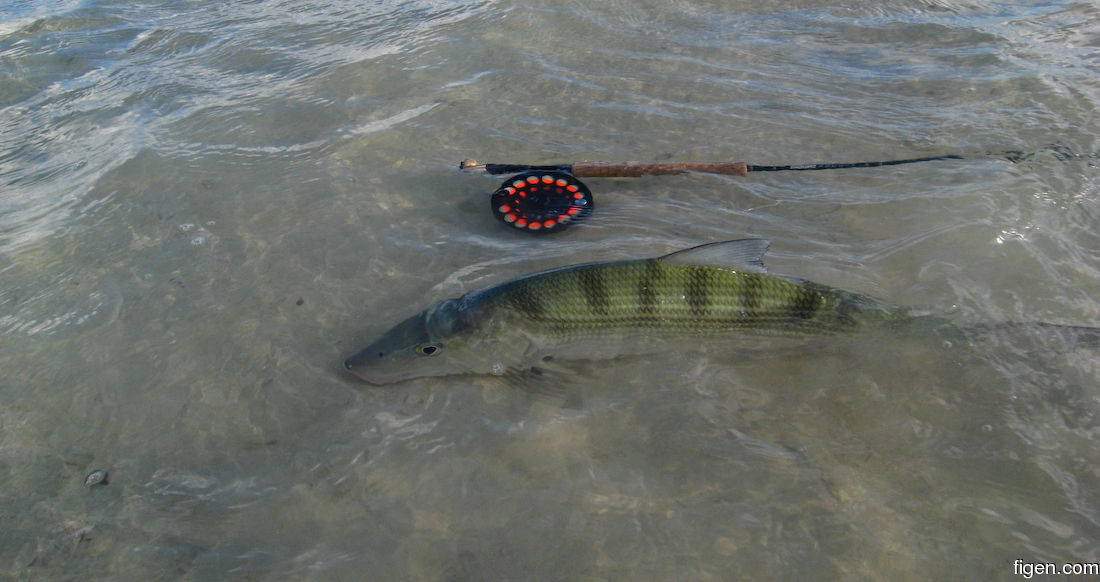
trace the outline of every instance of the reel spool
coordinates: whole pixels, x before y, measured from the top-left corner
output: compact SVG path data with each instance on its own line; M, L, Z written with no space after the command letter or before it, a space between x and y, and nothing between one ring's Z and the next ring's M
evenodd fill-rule
M495 218L517 229L533 233L549 233L563 230L571 224L584 218L593 211L594 205L592 194L586 185L569 173L553 170L534 170L519 174L508 179L491 195L490 202Z

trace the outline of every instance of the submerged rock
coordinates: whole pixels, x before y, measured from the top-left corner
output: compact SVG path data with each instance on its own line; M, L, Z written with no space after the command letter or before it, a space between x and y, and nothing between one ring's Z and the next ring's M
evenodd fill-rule
M84 480L84 485L88 487L99 485L107 485L109 474L107 470L97 469L87 475Z

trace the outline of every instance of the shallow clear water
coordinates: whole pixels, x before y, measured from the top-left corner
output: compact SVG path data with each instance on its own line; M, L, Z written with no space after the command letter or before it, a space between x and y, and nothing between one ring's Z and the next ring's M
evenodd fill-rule
M0 577L13 579L204 580L448 580L1011 579L1014 562L1100 562L1100 399L1098 350L1038 334L1007 334L965 346L922 337L882 336L809 341L805 349L729 354L704 349L588 365L568 383L574 396L565 407L497 378L459 377L372 388L345 374L340 362L400 319L432 302L547 267L589 261L653 256L700 243L752 235L772 239L771 270L943 311L966 321L1039 321L1100 326L1100 171L1097 167L1100 8L1076 2L592 2L119 2L11 2L0 14ZM598 210L588 222L552 238L528 237L495 223L485 201L500 179L460 175L457 161L552 163L580 160L743 160L760 164L863 161L948 153L970 158L878 169L592 180ZM110 471L108 485L82 485L94 468ZM988 152L1029 153L1014 162Z

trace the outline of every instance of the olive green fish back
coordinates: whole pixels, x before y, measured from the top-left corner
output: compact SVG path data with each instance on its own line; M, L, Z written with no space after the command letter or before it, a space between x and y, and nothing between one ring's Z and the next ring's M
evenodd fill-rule
M506 309L535 330L557 334L627 328L660 328L691 332L734 331L833 333L854 328L864 323L895 319L900 315L898 308L888 307L864 296L805 281L793 280L764 273L751 273L709 266L673 263L655 259L646 259L582 265L550 271L510 282L488 290L472 298L474 303L493 312Z

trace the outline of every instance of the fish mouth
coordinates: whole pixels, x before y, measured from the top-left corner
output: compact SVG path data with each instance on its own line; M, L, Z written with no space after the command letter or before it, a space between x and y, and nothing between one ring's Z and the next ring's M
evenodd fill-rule
M383 385L395 383L405 379L398 377L387 377L376 373L368 369L364 369L358 356L354 356L344 361L344 368L357 377L373 385Z

